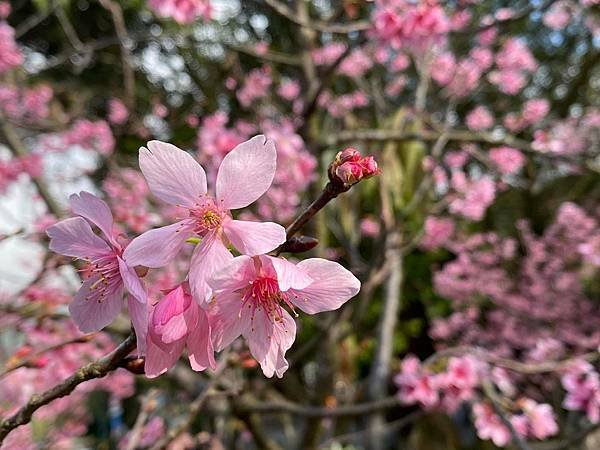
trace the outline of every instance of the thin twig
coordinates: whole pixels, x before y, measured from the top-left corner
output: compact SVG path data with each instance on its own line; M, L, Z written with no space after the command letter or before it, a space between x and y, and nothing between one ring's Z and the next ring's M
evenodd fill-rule
M161 450L167 447L175 439L190 428L204 405L205 401L219 382L219 378L228 365L229 355L228 351L224 351L221 355L217 368L211 375L211 379L196 398L189 404L187 419L177 426L169 430L164 437L157 442L151 448L151 450Z
M92 333L83 336L79 336L47 347L38 351L18 362L11 364L9 363L4 371L0 373L0 380L8 374L22 367L30 367L34 362L38 358L44 354L52 351L57 350L69 345L89 342L97 333Z
M70 394L79 384L92 379L101 378L117 368L122 360L135 348L136 342L136 336L132 333L112 352L97 361L88 364L80 368L72 375L59 384L41 394L36 394L31 397L29 401L14 414L10 417L5 419L0 422L0 444L12 430L30 422L34 413L43 406L48 404L57 399Z
M484 381L482 385L484 393L488 397L492 404L493 409L510 432L514 443L521 450L531 450L531 449L523 437L519 434L510 420L507 416L504 410L501 402L498 398L498 396L492 384L488 381Z
M1 129L9 149L15 156L24 157L28 155L28 152L17 133L11 124L1 116L0 117ZM58 217L62 216L62 209L52 196L49 188L41 177L31 177L33 182L37 189L40 196L43 200L51 213Z
M425 415L425 412L421 410L417 410L399 419L384 424L382 428L385 433L389 433L394 431L398 431L406 427ZM323 449L328 448L333 444L340 444L345 442L349 442L366 434L370 430L366 429L358 431L340 435L332 437L323 442L319 447Z
M121 6L117 2L109 0L99 0L102 6L110 12L115 28L116 33L119 40L123 73L125 97L125 102L129 109L133 109L135 105L135 75L132 60L132 54L128 47L129 37L125 23Z
M507 134L499 135L483 132L473 132L466 130L457 130L437 131L433 130L411 131L383 129L358 129L354 130L347 130L328 136L323 143L329 146L354 141L408 141L412 140L435 141L439 139L442 134L446 134L449 141L454 141L475 142L493 145L505 145L521 149L527 152L539 153L532 148L530 143Z
M158 394L158 390L151 389L146 395L142 402L140 410L133 427L129 435L129 438L127 442L126 450L134 450L137 448L141 438L144 426L150 414L156 408L156 398Z
M276 0L264 0L268 5L279 14L297 25L317 31L336 34L347 34L355 32L364 31L370 29L373 25L368 21L360 21L346 24L334 23L330 23L314 19L304 20L299 17L286 5Z
M398 398L394 396L390 396L379 400L349 405L345 405L334 407L323 407L307 406L291 402L283 401L268 403L250 402L248 401L237 406L239 411L250 413L265 414L272 414L287 413L305 417L345 417L358 416L372 413L378 411L394 408L400 406Z
M293 223L288 226L286 230L287 241L274 252L278 255L291 238L302 229L304 225L310 221L315 215L319 211L330 201L335 198L340 194L350 189L350 186L339 183L328 182L317 199L296 218Z

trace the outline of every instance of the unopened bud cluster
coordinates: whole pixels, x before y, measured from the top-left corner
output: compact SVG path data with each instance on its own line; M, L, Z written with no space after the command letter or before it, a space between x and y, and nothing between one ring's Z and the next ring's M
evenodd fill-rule
M347 148L337 154L329 169L329 176L332 181L339 181L349 186L355 184L363 179L371 177L380 173L380 170L373 156L362 156L359 151L353 148Z

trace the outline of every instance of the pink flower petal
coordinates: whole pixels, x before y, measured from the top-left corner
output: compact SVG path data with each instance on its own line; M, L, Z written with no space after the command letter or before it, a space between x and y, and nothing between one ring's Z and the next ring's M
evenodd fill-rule
M119 257L117 257L119 265L119 271L125 287L131 296L141 303L146 304L148 295L145 287L133 268L127 265L124 260Z
M225 156L219 168L216 183L216 199L222 201L224 209L239 209L247 206L264 194L271 184L275 174L277 154L273 141L266 139L264 135L259 135L237 146Z
M98 227L102 232L110 243L115 247L120 248L113 235L113 217L109 207L104 201L89 192L82 191L78 194L74 194L69 197L70 206L73 213L83 217Z
M152 325L154 331L160 338L162 342L169 344L185 337L192 329L196 327L198 320L198 307L193 301L191 296L185 293L183 288L179 286L164 297L156 306L154 310Z
M139 302L131 294L128 298L128 308L130 317L136 334L137 344L137 352L139 356L144 355L146 351L146 345L148 325L148 317L147 304Z
M225 293L217 297L214 303L211 303L209 310L212 339L215 351L220 351L231 344L235 339L249 330L251 322L251 312L250 308L242 308L240 295L236 293Z
M313 258L301 261L297 267L302 269L315 281L307 287L301 290L291 290L290 300L298 307L306 313L311 314L338 309L343 304L358 293L360 289L360 281L349 271L337 263L323 259L317 258Z
M273 250L286 241L286 234L285 230L281 225L271 222L254 222L238 220L226 220L223 224L224 231L227 237L240 253L251 256L264 254Z
M183 351L185 343L184 340L179 341L166 347L168 351L156 345L149 332L147 340L147 347L145 361L145 373L148 378L154 378L164 373L174 365L181 355Z
M150 189L155 196L172 205L193 206L198 199L206 194L207 190L206 174L203 169L190 154L171 144L158 141L150 141L147 148L141 147L139 154L139 164Z
M278 284L280 289L285 292L291 288L296 289L301 289L305 288L311 284L313 280L307 273L306 271L283 258L278 258L266 256L265 258L271 263L277 275Z
M211 330L208 317L205 311L199 308L199 313L197 325L188 336L187 343L190 364L193 370L198 371L202 371L209 367L214 370L216 366L213 347L211 340Z
M190 285L193 297L201 306L206 304L210 299L212 291L207 281L215 272L224 266L233 259L233 255L228 251L219 237L212 234L204 237L202 241L197 246L193 253L190 265L189 278Z
M73 300L69 305L69 310L72 318L80 330L85 333L98 331L102 329L113 321L122 309L122 295L123 291L122 287L117 289L108 295L100 302L94 299L85 299L92 294L91 287L98 281L99 276L86 279Z
M184 220L167 226L150 230L135 238L126 248L123 254L123 258L130 267L134 267L140 265L153 268L163 267L169 263L177 254L188 238L193 234L190 226L188 226L188 221Z
M234 291L242 288L248 286L248 280L252 279L255 273L255 269L253 259L245 254L234 258L222 268L216 271L209 277L207 281L214 293L224 291Z
M79 216L61 221L47 229L47 234L50 238L49 249L55 252L67 256L80 258L84 259L109 253L111 249L105 241L98 236L94 234L88 222Z
M282 312L282 320L274 322L265 314L257 312L254 317L254 321L244 335L247 340L251 352L254 358L258 361L265 376L271 378L275 373L280 379L287 368L288 364L284 357L285 353L291 346L295 340L296 328L296 324L290 315L285 311Z

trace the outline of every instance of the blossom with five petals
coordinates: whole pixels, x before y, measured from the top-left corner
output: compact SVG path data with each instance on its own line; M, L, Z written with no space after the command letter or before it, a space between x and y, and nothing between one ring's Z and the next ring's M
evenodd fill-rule
M72 212L78 216L60 221L46 230L50 240L49 248L54 252L87 261L86 273L90 273L68 308L72 317L81 332L92 332L100 330L112 322L122 309L122 297L125 289L129 293L128 302L129 312L136 332L138 343L138 352L144 353L147 328L147 295L146 290L131 264L123 255L123 248L117 241L117 237L113 231L113 216L106 203L92 194L82 190L79 195L73 194L69 200ZM91 224L97 226L104 238L94 233Z
M209 278L209 283L213 289L213 299L209 308L213 343L216 351L220 351L242 334L246 339L251 353L261 366L265 376L271 377L275 374L280 378L289 366L284 354L291 346L295 338L296 323L287 310L294 312L296 307L309 314L335 310L359 292L361 282L350 272L337 263L319 258L312 258L294 264L284 259L263 255L251 257L243 255L233 259L229 264Z
M197 236L202 239L193 252L190 267L189 279L192 295L201 305L209 300L211 291L206 281L210 275L234 258L225 245L231 243L240 253L252 256L267 253L282 244L286 238L285 229L280 225L270 222L252 222L233 219L229 210L244 208L259 198L271 185L276 169L276 150L273 142L260 135L240 144L225 156L219 168L216 180L215 197L207 193L206 173L190 154L170 144L157 141L148 142L148 148L141 148L139 157L140 167L153 194L162 200L186 210L186 216L180 221L171 225L151 230L134 239L125 252L125 257L134 264L155 268L165 266L175 257L188 238Z

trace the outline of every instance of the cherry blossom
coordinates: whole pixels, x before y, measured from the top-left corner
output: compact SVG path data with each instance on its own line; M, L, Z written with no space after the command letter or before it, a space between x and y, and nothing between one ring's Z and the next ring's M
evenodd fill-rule
M210 289L206 281L210 275L233 258L226 246L229 242L243 254L254 255L269 252L284 242L286 237L284 228L272 222L251 222L233 219L229 210L244 208L255 201L269 188L275 173L277 156L274 143L263 136L257 136L239 145L225 156L219 168L216 180L214 196L208 194L205 170L190 155L171 144L155 141L148 142L148 148L141 148L139 157L140 167L146 179L151 192L160 199L184 211L184 216L174 224L148 231L134 239L125 251L124 257L133 264L154 268L166 266L176 256L190 237L197 236L202 239L193 252L189 275L192 294L201 305L210 299Z
M122 309L122 298L124 291L128 291L128 308L138 339L138 351L144 353L147 319L147 294L145 288L134 269L134 265L127 261L122 247L113 231L113 216L105 202L90 193L83 191L79 194L73 194L69 199L71 210L78 216L61 221L48 228L47 233L50 238L49 248L54 252L83 260L88 264L84 270L88 276L69 307L70 315L82 332L90 332L102 329L112 322ZM102 238L93 232L91 225L96 226L101 232Z
M195 302L190 293L188 284L184 283L178 286L165 295L158 303L151 308L147 338L147 350L145 364L145 370L146 376L153 378L165 372L174 365L186 346L188 350L190 364L193 370L202 371L209 367L215 369L216 365L210 335L210 326L206 312Z
M272 377L275 373L280 379L289 367L284 355L294 342L296 331L296 324L288 310L295 314L295 307L310 315L337 309L359 292L360 281L350 272L337 263L318 258L310 258L294 264L284 259L262 255L252 257L243 255L235 258L226 266L212 276L209 282L214 291L210 306L211 323L215 350L220 351L241 335L247 340L251 353L261 366L265 376Z

